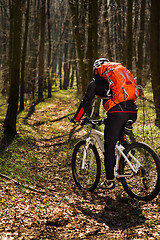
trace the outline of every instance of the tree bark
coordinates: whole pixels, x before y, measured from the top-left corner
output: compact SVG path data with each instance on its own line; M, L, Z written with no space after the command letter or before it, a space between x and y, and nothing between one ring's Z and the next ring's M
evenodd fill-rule
M63 67L64 73L63 88L63 89L67 90L69 82L69 78L68 80L69 74L69 56L68 58L69 54L69 29L67 28L65 28L64 39L65 43L64 41L64 47L63 45L64 51L63 49L64 59L64 63ZM69 26L69 18L67 17L66 21L66 25Z
M127 59L126 64L128 69L131 70L132 70L132 40L133 42L132 37L132 17L133 19L132 12L133 4L133 0L127 0L128 5L127 10L127 31L126 35L127 33L126 45L127 49L126 54L127 52L126 56L127 58L126 61Z
M105 6L104 19L104 21L106 29L106 34L107 50L107 57L111 62L112 60L111 45L110 37L109 24L108 10L109 8L108 0L105 0L105 4L104 2Z
M87 86L92 79L94 75L93 70L93 64L98 55L98 46L97 42L98 36L98 15L99 17L98 1L96 0L89 0L88 11L88 39L87 58L87 78L86 80ZM99 115L99 103L98 101L95 107L94 115L97 116ZM90 114L91 109L89 109L88 113Z
M82 94L83 96L86 90L87 84L85 80L86 80L85 66L84 61L84 54L81 43L84 41L81 38L79 26L78 10L79 6L79 2L78 0L72 1L74 0L68 0L72 18L73 29L75 34L76 43L78 59L79 60L80 78L82 90Z
M159 32L160 26L160 2L156 0L151 0L151 32L150 37L151 35L151 42L150 40L151 46L151 69L152 85L154 100L155 107L156 113L156 119L159 123L160 121L160 79L159 81L160 73L160 30Z
M22 111L24 108L24 99L25 83L24 79L25 77L25 63L26 59L27 43L28 31L29 17L30 1L31 0L27 0L26 18L25 25L24 40L22 53L21 70L21 80L20 97L20 104L19 111Z
M97 40L98 36L98 5L97 0L89 0L88 11L88 40L87 57L87 86L92 79L93 77L93 63L96 58L97 58L98 52ZM95 14L95 8L97 12Z
M141 2L141 6L140 21L140 29L138 45L138 54L137 71L137 84L142 85L142 78L143 64L144 52L143 48L144 38L144 31L145 15L145 8L146 0L142 0Z
M11 58L9 67L10 69L10 86L9 93L8 106L6 116L4 123L4 133L7 134L15 135L17 133L16 128L16 122L18 106L19 94L19 89L20 73L20 69L21 49L21 43L22 23L22 1L20 0L16 0L18 1L14 1L12 6L11 7L13 11L13 23L11 23L12 26L10 30L11 30L10 36L12 36L12 38L10 46L10 56Z
M51 65L50 67L51 63L51 49L52 51L51 42L51 27L50 20L51 22L50 13L50 0L48 0L47 3L47 7L48 23L48 67L47 71L48 85L48 98L51 98L52 94L52 87L51 80L50 71Z
M31 83L29 87L28 91L32 93L32 98L34 101L35 97L35 91L37 86L36 85L36 81L38 69L38 55L39 49L38 42L39 44L40 26L39 16L40 14L40 8L39 4L40 4L38 1L38 6L34 6L34 12L36 12L35 17L34 15L34 19L32 23L33 24L29 24L32 28L30 30L31 36L29 39L30 54L29 75L30 81Z
M43 96L44 80L44 50L45 34L45 8L46 0L41 0L41 24L40 41L39 58L39 68L38 85L38 100L39 102L43 101Z
M6 6L3 8L1 8L1 23L2 27L0 39L1 44L0 45L0 55L1 57L0 62L2 69L3 89L2 87L1 93L5 96L8 91L8 83L9 79L8 66L8 60L7 56L8 50L8 40L7 42L8 28L7 24L8 22L7 11Z

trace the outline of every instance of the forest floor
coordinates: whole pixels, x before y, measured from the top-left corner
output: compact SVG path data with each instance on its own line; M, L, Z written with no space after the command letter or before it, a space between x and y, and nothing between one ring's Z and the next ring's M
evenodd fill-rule
M116 181L116 189L108 191L97 188L92 194L84 191L80 191L75 185L72 177L71 168L71 157L74 145L74 135L71 136L73 125L68 121L67 116L71 113L75 103L71 101L69 94L65 99L58 97L48 104L34 111L31 115L24 119L24 123L31 128L35 139L33 143L32 155L37 159L32 166L28 166L33 173L39 176L39 180L32 180L27 184L35 189L28 189L17 184L10 179L0 178L0 240L14 239L33 240L62 239L60 240L77 239L156 239L160 239L160 200L159 196L151 202L146 203L133 200L125 193L120 183ZM21 155L23 159L28 154L29 150L21 150ZM11 149L12 143L7 148L13 155L13 150ZM25 129L20 126L19 130L21 135ZM17 175L15 178L18 181Z

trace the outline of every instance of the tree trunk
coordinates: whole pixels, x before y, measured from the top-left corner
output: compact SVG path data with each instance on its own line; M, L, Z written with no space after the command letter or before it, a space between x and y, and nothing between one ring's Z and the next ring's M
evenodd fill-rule
M76 42L77 52L79 63L80 74L80 78L82 90L82 95L84 95L87 86L86 79L85 67L84 60L84 54L81 43L82 45L83 40L81 39L79 25L78 10L79 6L79 2L80 1L76 0L74 4L73 0L68 0L72 18L72 22L75 35Z
M137 65L138 61L138 50L137 52L138 40L140 35L138 31L137 32L137 28L139 31L140 12L139 14L140 10L140 5L141 7L140 1L134 1L134 14L135 18L134 16L133 27L133 37L134 35L133 40L133 55L135 59L136 70L138 67Z
M76 56L76 52L74 38L73 41L73 47L72 45L73 49L72 64L72 70L71 77L70 88L72 88L74 83L75 76L77 65L76 60L75 62Z
M96 0L89 0L88 13L88 38L87 61L87 68L88 72L87 77L87 85L91 81L94 75L93 70L93 64L98 55L98 46L97 42L98 36L98 15L99 17L98 1ZM97 102L95 108L94 115L97 116L99 115L99 102ZM91 109L90 108L88 113L89 113Z
M59 55L58 71L59 82L59 86L62 91L63 86L62 81L62 58L63 60L62 55L62 44L60 44Z
M155 0L151 0L151 35L150 33L151 39L151 69L152 85L154 100L155 107L156 113L156 119L159 123L160 121L160 79L159 81L160 73L160 31L159 32L160 26L160 1Z
M127 68L130 70L132 70L132 18L133 18L132 14L133 0L127 0L128 5L127 10L127 34L126 32L127 36L126 42L127 52L127 57L126 55L127 59L126 59L127 61Z
M88 85L91 80L92 80L93 76L93 64L95 57L96 59L98 54L97 51L97 42L98 24L98 12L95 15L95 8L97 12L98 10L98 7L97 0L89 0L88 13L88 40L87 57L87 79L86 84Z
M26 54L27 46L27 41L28 31L29 17L30 1L31 0L27 0L26 18L25 25L24 39L23 48L22 55L21 72L21 80L20 97L20 104L19 111L22 111L24 108L24 92L25 88L24 84L25 85L24 81L25 69Z
M105 0L105 8L104 17L104 21L106 29L106 35L107 49L107 57L111 62L112 60L111 45L110 38L109 24L108 11L109 6L108 5L108 0Z
M65 42L64 43L63 50L64 48L63 52L64 56L64 63L63 67L64 73L63 88L63 89L67 90L69 81L68 77L69 73L68 75L69 69L69 64L68 59L69 59L68 57L69 53L68 48L69 50L69 29L67 28L65 29L64 40ZM69 18L67 18L66 21L66 25L69 26Z
M39 38L40 28L39 17L40 7L38 6L36 10L36 5L35 7L35 12L37 11L37 14L34 19L32 30L32 38L31 36L29 44L30 46L30 52L31 56L30 67L29 75L31 82L30 87L29 87L32 94L32 99L34 100L35 98L36 80L38 69L38 53L39 49L38 48Z
M143 63L144 53L143 49L144 37L144 31L145 15L145 8L146 0L142 0L141 2L141 6L140 21L140 29L138 45L138 54L137 71L137 84L142 85L142 79L143 75L142 77Z
M39 68L38 85L38 102L43 101L43 89L44 87L43 88L44 83L43 85L44 79L44 50L45 34L45 8L46 0L41 0L41 24L40 41L39 58Z
M8 66L8 60L7 56L8 48L8 40L7 42L8 36L8 30L7 26L8 22L7 9L5 8L1 8L1 21L2 27L0 39L1 44L0 45L0 55L1 57L0 62L2 69L3 89L2 87L1 93L5 96L8 91L8 83L9 79Z
M50 20L51 22L50 13L50 0L48 0L47 5L48 22L48 70L47 68L48 72L47 74L48 82L48 98L51 98L52 94L52 89L51 80L50 71L51 65L50 67L51 61L51 49L52 51L51 42L51 27Z
M16 122L18 106L19 94L19 90L20 72L20 68L21 48L21 42L22 22L22 0L18 0L13 2L13 13L13 23L10 24L12 24L10 36L12 36L12 38L10 48L11 48L9 52L11 57L9 68L10 68L10 84L9 95L8 106L6 116L4 123L4 133L6 134L10 134L14 135L17 133L16 128Z

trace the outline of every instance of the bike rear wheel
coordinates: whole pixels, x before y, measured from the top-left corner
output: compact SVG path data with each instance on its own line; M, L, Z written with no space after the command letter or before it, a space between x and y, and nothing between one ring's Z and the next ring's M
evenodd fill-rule
M127 192L127 194L133 198L140 200L146 201L150 201L151 200L157 196L160 190L160 161L158 156L151 147L144 143L136 142L135 142L126 147L124 151L125 154L130 161L132 165L136 168L138 167L138 171L136 174L132 172L131 168L128 165L123 157L121 157L120 162L120 167L119 169L120 175L133 175L129 177L125 177L121 178L121 181L125 191ZM138 160L141 165L139 168L136 162L135 163L135 158Z
M78 142L74 149L72 157L72 173L76 184L80 189L84 189L87 190L91 192L96 188L98 184L100 179L101 169L100 158L97 150L94 144L86 144L86 140L81 140L83 141Z

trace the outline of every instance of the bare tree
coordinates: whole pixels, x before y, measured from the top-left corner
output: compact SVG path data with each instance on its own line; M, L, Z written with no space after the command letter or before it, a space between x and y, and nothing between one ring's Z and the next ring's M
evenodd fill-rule
M28 30L29 18L30 1L31 0L27 0L26 16L25 23L25 29L23 43L22 57L21 66L21 77L20 94L20 104L19 111L22 111L24 108L24 99L25 83L25 63L26 59L27 45Z
M127 10L127 30L126 34L127 34L126 44L127 52L126 56L127 58L127 62L126 64L128 69L131 70L132 70L132 48L133 44L132 33L132 18L133 20L132 12L133 4L133 0L127 0L127 5L128 3Z
M143 48L144 38L144 31L145 15L145 10L146 0L142 0L141 2L141 6L140 21L140 29L138 45L138 54L137 71L137 83L141 85L142 85L142 76L143 66L144 52Z
M8 94L8 83L9 79L8 64L8 60L7 56L8 52L8 37L7 39L9 29L8 19L8 12L9 12L7 7L7 3L3 2L1 2L1 6L0 7L1 11L0 16L0 21L1 25L0 30L1 34L0 35L0 54L1 58L0 59L0 63L2 67L3 72L2 70L3 87L1 91L1 92L4 96L7 92Z
M9 68L10 68L10 86L9 93L8 106L6 116L4 123L4 133L6 134L10 134L14 135L17 133L16 128L16 122L18 105L19 95L19 91L20 73L20 69L21 49L21 43L22 23L22 1L20 0L16 0L18 1L13 1L11 5L10 6L11 12L11 16L13 13L13 22L11 23L10 32L10 38L11 36L10 43L10 58L11 56Z
M50 72L51 68L51 52L52 48L51 43L51 22L50 9L51 5L50 7L50 0L48 0L47 3L47 7L48 23L48 63L47 70L48 86L48 97L49 99L52 95L52 92L51 89L52 91L51 78Z
M85 70L84 55L84 35L81 34L80 23L80 18L83 20L85 16L85 11L83 12L81 16L79 16L79 11L80 5L79 7L79 2L78 0L74 1L72 0L68 0L69 2L70 9L72 18L73 29L74 31L76 42L77 53L79 61L80 77L81 81L82 93L83 95L85 91L88 83L86 83L86 74ZM84 0L81 3L82 7L83 7L85 3ZM83 31L85 27L83 26L84 28L81 30ZM83 39L82 41L82 37L83 35Z
M151 44L151 69L152 83L152 87L153 91L154 101L156 112L156 120L160 122L160 79L159 81L160 73L160 60L159 62L160 56L160 13L160 1L152 0L151 1Z
M38 101L43 101L43 88L44 86L43 87L44 75L44 49L45 43L44 45L45 41L45 17L46 19L45 10L46 0L41 0L41 23L40 40L39 57L39 67L38 84Z
M82 2L77 1L69 0L69 4L72 18L73 27L75 35L77 53L79 62L79 66L81 82L82 92L82 96L85 92L87 87L93 76L93 63L94 59L98 56L98 2L97 0L81 1Z

